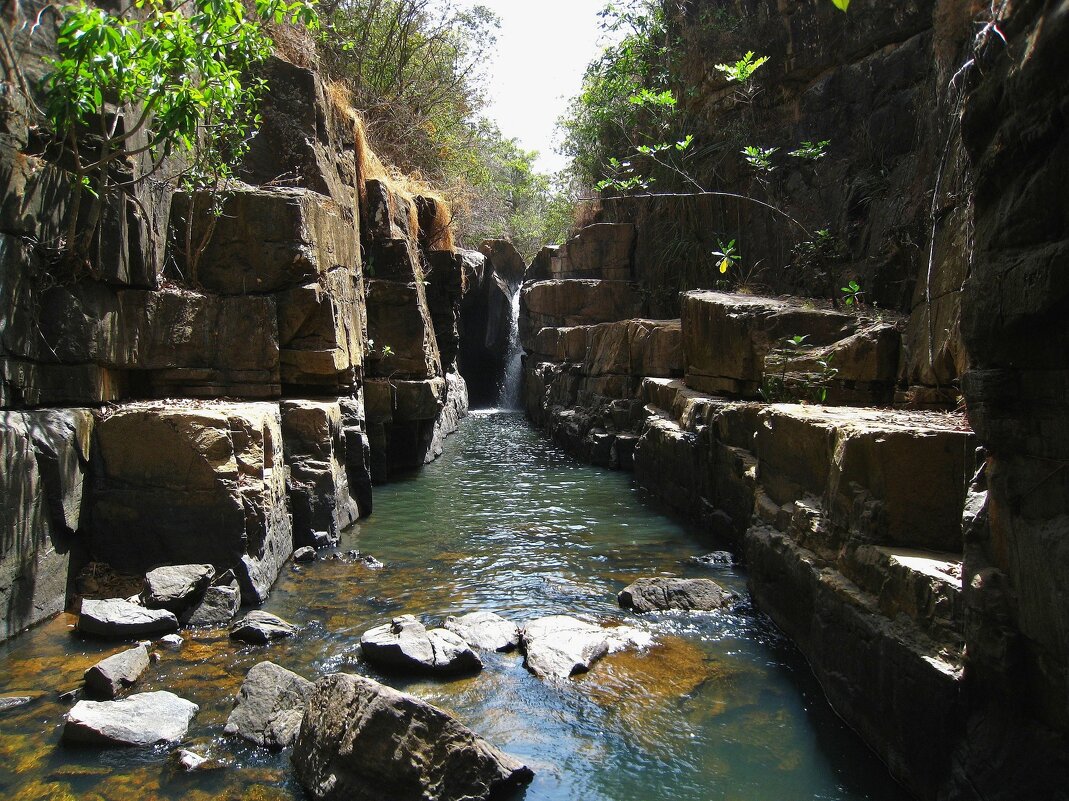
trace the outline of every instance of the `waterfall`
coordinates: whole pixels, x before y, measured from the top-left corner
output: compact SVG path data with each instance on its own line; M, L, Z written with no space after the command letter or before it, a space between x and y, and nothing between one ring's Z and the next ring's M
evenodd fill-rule
M517 284L511 294L511 302L510 325L508 347L505 357L505 367L498 395L497 404L498 408L513 410L522 409L521 396L521 389L523 373L522 362L523 351L519 338L518 324L519 318L520 285Z

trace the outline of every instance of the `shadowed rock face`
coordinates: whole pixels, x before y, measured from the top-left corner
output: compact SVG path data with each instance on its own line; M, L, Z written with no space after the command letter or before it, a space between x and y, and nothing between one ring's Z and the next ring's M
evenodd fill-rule
M299 781L312 798L328 801L372 801L381 797L384 787L388 787L390 796L398 801L421 801L429 796L444 801L461 801L499 797L531 781L533 774L529 768L491 745L444 712L416 698L359 676L336 674L319 680L312 696L291 758Z

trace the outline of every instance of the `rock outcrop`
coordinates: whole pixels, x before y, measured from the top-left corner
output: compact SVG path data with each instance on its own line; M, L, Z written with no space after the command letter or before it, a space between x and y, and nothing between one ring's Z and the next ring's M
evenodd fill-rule
M419 801L430 797L444 801L484 800L500 797L530 782L534 775L528 767L492 746L444 712L416 698L356 675L334 674L319 681L310 700L292 758L298 780L313 799L367 801L380 798L384 786L397 801Z

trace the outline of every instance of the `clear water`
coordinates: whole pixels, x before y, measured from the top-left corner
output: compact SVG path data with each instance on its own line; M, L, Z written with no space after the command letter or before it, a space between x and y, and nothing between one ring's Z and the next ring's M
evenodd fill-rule
M518 415L477 413L466 420L441 459L411 478L377 489L375 516L347 533L341 549L358 548L388 563L380 572L343 560L319 562L282 576L266 608L304 627L299 638L267 647L237 647L221 632L190 632L181 652L167 652L141 682L140 690L170 689L202 705L186 743L227 765L224 769L186 774L172 768L167 757L174 746L134 751L65 748L58 743L65 706L55 692L76 683L85 667L118 648L73 638L65 615L0 648L0 695L28 690L45 694L30 706L0 714L0 792L5 799L298 799L302 793L288 772L288 754L268 754L220 734L234 695L249 666L268 658L310 677L338 670L367 674L422 696L459 716L469 727L530 764L537 777L521 797L531 801L578 799L585 801L788 801L800 799L906 801L885 770L831 712L797 652L746 602L730 613L635 617L618 609L614 595L634 577L664 573L709 576L745 595L745 575L737 568L705 569L686 561L717 546L646 505L627 476L578 465L538 437ZM568 613L596 621L625 621L653 632L657 643L646 652L607 656L587 674L564 682L544 683L523 669L521 656L490 654L480 675L452 681L401 681L376 674L359 660L358 635L398 613L415 613L429 623L474 609L489 609L519 621L547 614Z

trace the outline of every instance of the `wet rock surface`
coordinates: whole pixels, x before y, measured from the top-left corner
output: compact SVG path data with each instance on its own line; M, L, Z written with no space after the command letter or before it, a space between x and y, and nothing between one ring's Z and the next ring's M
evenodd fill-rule
M489 651L511 651L519 646L519 629L514 623L492 612L480 611L466 614L458 617L454 616L447 617L443 624L444 628L459 636L472 648Z
M133 648L108 657L87 670L84 676L86 694L91 698L101 700L112 700L123 691L134 685L141 676L148 668L150 663L148 650L143 644Z
M389 795L398 801L422 801L430 797L444 801L463 801L501 797L532 780L534 774L528 767L486 742L443 711L418 699L359 676L335 674L317 682L291 758L299 781L312 798L329 801L373 801L382 797L383 787L389 787Z
M189 724L199 710L199 706L165 690L134 695L118 701L79 701L67 715L63 728L62 739L64 743L105 746L143 746L179 740L186 735Z
M107 599L103 600L83 599L77 625L78 631L83 634L112 639L136 638L145 635L164 633L177 630L179 625L176 617L172 612L161 609L149 609L122 599Z
M609 652L611 643L609 630L565 615L555 615L527 622L520 628L521 647L525 655L525 666L539 678L553 678L564 679L574 674L587 671L595 661Z
M236 640L256 645L265 645L274 640L295 636L299 632L296 627L275 615L259 610L253 610L240 620L233 624L230 630L230 639Z
M270 662L265 661L257 664L250 670L242 684L235 706L226 723L225 730L226 734L236 734L262 747L275 750L289 746L297 736L307 701L314 686L312 682L295 673Z
M387 670L444 674L458 674L474 672L482 669L482 661L461 637L446 629L428 629L412 615L405 615L394 619L391 623L370 629L361 636L361 648L364 656L370 663Z
M729 607L739 599L734 592L726 590L714 581L707 579L689 579L666 577L641 578L628 586L617 595L620 606L641 613L653 611L678 610L692 611L712 611Z

